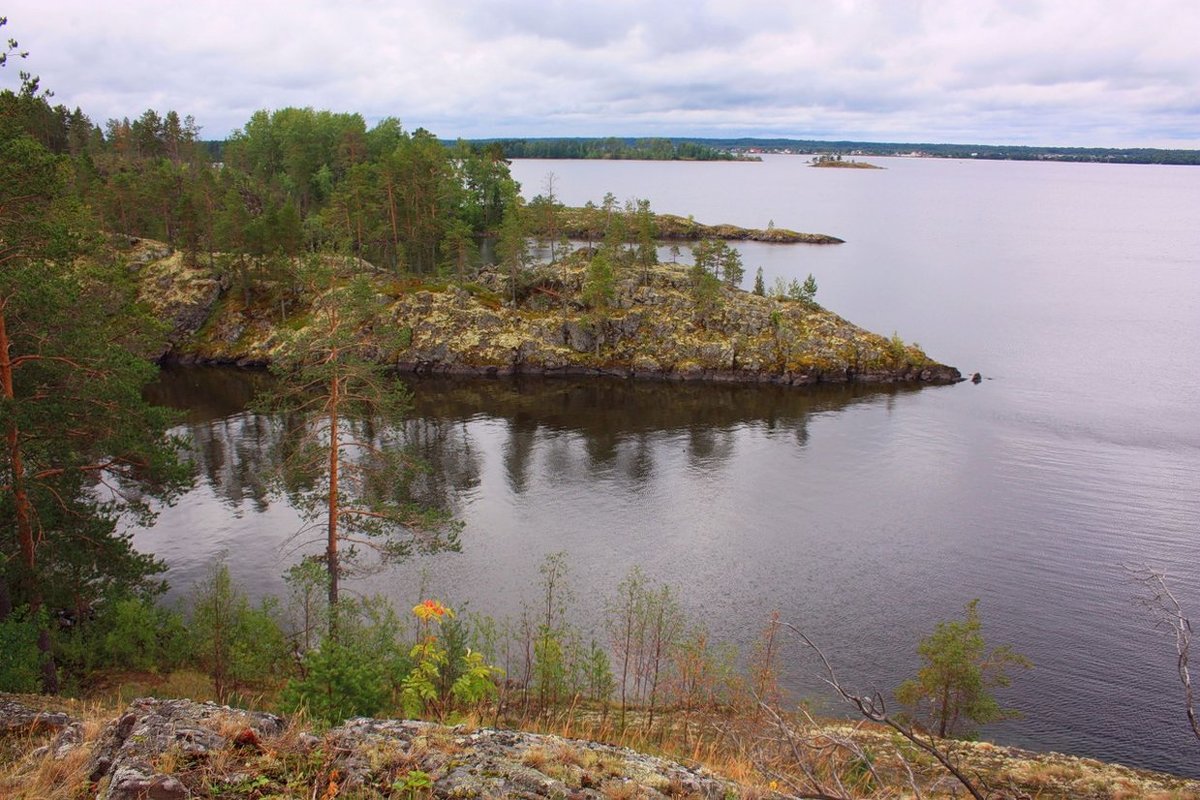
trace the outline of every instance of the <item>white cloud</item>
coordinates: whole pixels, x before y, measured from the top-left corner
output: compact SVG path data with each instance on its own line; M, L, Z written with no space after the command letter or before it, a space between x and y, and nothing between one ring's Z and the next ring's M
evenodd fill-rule
M1200 5L1190 0L944 3L915 0L845 0L817 3L612 0L445 0L441 3L358 2L152 3L9 0L6 30L32 52L26 65L68 106L79 105L95 119L137 115L148 106L193 114L212 137L242 125L254 109L301 105L362 113L369 120L398 115L409 128L423 125L441 135L756 135L1058 144L1200 146L1200 60L1191 38L1200 27ZM15 84L15 70L7 69L0 82Z

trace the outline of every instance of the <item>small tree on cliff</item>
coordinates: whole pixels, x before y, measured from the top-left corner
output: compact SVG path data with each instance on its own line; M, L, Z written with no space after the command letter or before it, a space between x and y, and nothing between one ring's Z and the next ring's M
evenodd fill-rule
M1018 712L1000 706L990 689L1009 685L1008 667L1030 668L1031 662L1007 646L996 647L988 651L981 632L982 625L977 610L978 598L966 604L965 619L939 623L931 635L922 640L918 648L923 664L916 677L901 684L895 692L897 700L909 709L914 718L940 737L964 734L963 725L968 722L981 724L1017 716Z
M365 550L375 552L384 562L402 560L413 553L457 549L458 525L445 514L414 503L410 489L423 466L402 443L399 424L410 407L410 394L404 386L385 375L382 360L402 343L398 330L380 324L382 307L368 278L342 278L332 264L315 257L301 267L301 276L313 303L307 326L284 334L273 356L272 371L279 379L277 387L260 397L260 405L282 412L287 428L284 438L281 476L286 492L311 525L304 530L320 529L325 547L323 559L327 571L331 635L336 636L340 580Z

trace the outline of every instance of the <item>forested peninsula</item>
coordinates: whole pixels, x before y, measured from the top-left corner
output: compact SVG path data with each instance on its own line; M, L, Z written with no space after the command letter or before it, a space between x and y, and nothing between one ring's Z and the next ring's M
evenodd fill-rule
M661 137L641 138L619 137L585 138L568 138L549 137L545 138L472 139L473 144L483 146L498 146L507 158L592 159L616 160L720 161L761 161L758 156L692 140Z
M316 262L333 269L341 280L369 279L378 301L372 331L400 331L402 346L380 347L378 358L403 370L456 373L602 374L687 379L764 381L793 384L835 381L954 381L959 373L931 360L916 346L863 331L823 308L798 285L740 290L745 266L725 241L743 239L800 243L838 243L837 237L774 228L756 231L654 213L645 200L605 197L580 208L565 208L550 188L526 202L498 146L445 145L427 130L406 131L395 118L368 127L360 115L292 108L258 112L226 142L220 162L210 161L193 121L172 111L94 125L81 111L50 106L34 89L9 99L7 120L68 173L68 195L93 231L86 257L130 265L140 299L173 326L159 355L171 360L268 364L279 333L308 325L318 293L308 275ZM659 246L672 240L689 242L690 252L675 249L671 263L659 263Z
M402 371L435 374L500 375L607 375L660 379L768 382L796 385L824 382L955 382L959 372L929 359L917 346L865 332L806 298L758 295L695 276L695 267L668 263L631 264L615 274L604 255L578 251L555 261L527 267L515 275L493 267L481 269L465 282L396 278L361 261L325 255L312 260L346 280L365 274L375 298L361 335L380 336L375 358ZM268 365L283 335L324 319L320 293L309 290L303 279L263 280L244 293L225 275L202 262L189 264L185 255L157 242L139 239L122 256L142 280L142 296L160 318L172 322L171 338L161 357L172 362ZM303 276L313 265L297 264L294 274Z

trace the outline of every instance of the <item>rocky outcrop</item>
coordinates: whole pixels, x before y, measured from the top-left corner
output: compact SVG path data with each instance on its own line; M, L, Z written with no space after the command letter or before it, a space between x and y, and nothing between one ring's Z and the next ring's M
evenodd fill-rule
M132 241L130 250L126 257L131 270L135 271L140 279L142 299L150 304L159 319L168 326L168 336L162 352L164 354L196 334L212 315L214 308L227 286L212 268L186 262L182 254L159 242L142 239Z
M16 733L34 733L47 730L58 731L65 729L78 720L64 712L35 709L9 698L0 697L0 737Z
M742 786L704 770L613 746L549 735L484 728L470 730L417 721L358 718L320 734L288 727L280 717L207 703L147 698L136 700L93 741L83 741L78 723L69 726L33 756L60 762L78 747L91 749L83 768L98 800L180 800L201 796L304 797L565 798L589 800L619 796L646 798L680 797L701 800L742 796ZM0 720L31 719L41 714L16 703L0 705Z
M69 796L116 800L181 800L204 797L504 798L594 800L612 797L710 799L721 798L780 799L770 786L740 784L701 768L598 742L511 730L453 727L413 720L354 719L321 733L271 715L187 700L138 699L112 719L99 718L81 703L70 713L41 710L54 698L0 696L0 797L41 798L68 785L74 787ZM1128 797L1200 798L1200 782L1069 755L1033 752L987 742L942 741L955 763L992 797L1055 800ZM932 761L900 749L891 730L829 719L805 741L853 741L873 757L874 797L910 796L914 779L925 797L963 797L962 787ZM904 769L888 765L901 753L907 760Z
M800 232L772 226L766 229L753 229L727 224L707 225L695 222L689 219L669 214L655 214L656 234L659 239L693 241L709 238L730 241L756 241L783 244L836 244L845 243L842 239L827 234Z
M191 795L180 778L162 771L159 759L169 753L175 758L192 761L203 760L238 743L281 734L284 727L281 718L266 713L241 711L210 703L199 704L188 700L159 700L148 698L134 701L127 711L108 725L93 747L87 767L89 781L106 786L97 796L103 800L138 800L143 797L158 800L181 800Z
M725 287L702 301L695 296L687 267L671 264L630 270L618 280L608 308L587 308L580 300L588 261L580 252L564 263L530 269L520 276L515 301L509 275L485 270L470 284L429 285L378 278L379 313L372 329L402 333L403 347L379 353L379 359L404 372L471 375L602 375L669 380L768 383L791 385L822 383L951 383L962 379L957 370L929 359L917 346L867 332L814 303L763 296ZM221 291L218 279L171 256L143 267L143 292L161 316L175 323L166 358L186 363L267 364L277 343L279 326L297 327L306 323L306 298L290 297L286 307L272 299L248 303Z
M551 735L483 728L469 731L416 721L357 719L327 733L322 744L331 752L342 754L338 763L346 788L375 784L379 752L385 752L398 761L420 757L420 770L429 777L434 798L568 798L586 800L612 797L619 792L624 796L644 798L685 797L705 800L740 796L738 785L708 772L624 748Z
M653 237L661 241L698 241L702 239L716 239L730 241L757 241L781 244L816 244L820 245L845 243L842 239L827 234L802 232L772 226L766 229L747 228L730 224L706 224L698 222L691 218L672 214L656 213L653 217ZM592 241L600 237L595 229L600 222L595 215L598 210L589 211L579 207L567 207L559 209L555 234L579 241ZM545 235L548 231L542 230L540 234Z

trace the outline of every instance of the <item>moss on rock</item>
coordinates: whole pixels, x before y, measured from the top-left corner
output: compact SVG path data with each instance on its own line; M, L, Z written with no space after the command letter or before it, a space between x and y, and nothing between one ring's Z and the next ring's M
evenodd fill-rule
M465 374L604 374L682 380L735 380L789 384L857 381L950 383L962 379L957 370L930 360L919 348L863 330L814 303L757 295L723 286L715 303L696 305L687 266L667 264L629 270L617 279L615 296L607 309L588 308L580 298L587 265L587 254L577 252L561 263L533 268L520 276L514 301L508 275L484 269L470 285L405 283L401 292L395 278L380 274L380 315L373 329L406 330L407 346L382 356L397 369L419 372ZM245 302L234 296L211 269L185 263L177 253L140 265L144 296L175 328L168 344L167 358L188 362L269 363L278 328L306 325L309 298L299 295L289 303ZM274 288L265 285L254 290L270 295Z

